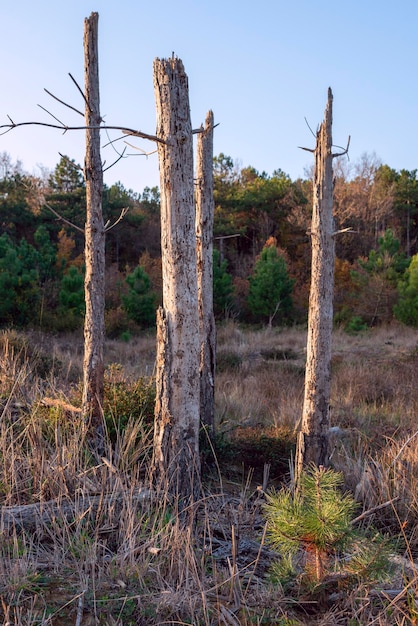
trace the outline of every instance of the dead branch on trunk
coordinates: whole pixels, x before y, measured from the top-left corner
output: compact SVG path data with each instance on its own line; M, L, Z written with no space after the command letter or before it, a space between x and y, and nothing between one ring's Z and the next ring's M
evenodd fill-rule
M154 135L151 135L138 130L128 128L123 126L100 125L82 126L73 126L65 124L54 124L45 122L35 121L22 122L16 123L11 120L11 123L0 125L0 130L5 129L4 132L0 132L0 136L6 134L16 128L26 126L40 126L62 130L64 133L68 131L105 130L114 130L119 131L127 135L137 137L159 143L166 143L162 139Z
M312 221L310 233L312 246L311 282L309 303L307 351L303 406L301 427L298 437L295 473L295 485L298 485L302 469L312 464L316 466L328 466L329 458L330 398L331 366L331 349L333 314L334 273L335 255L335 235L333 211L333 158L347 153L350 140L345 151L336 154L332 154L332 108L333 98L331 89L328 89L328 99L323 121L316 135L315 160Z

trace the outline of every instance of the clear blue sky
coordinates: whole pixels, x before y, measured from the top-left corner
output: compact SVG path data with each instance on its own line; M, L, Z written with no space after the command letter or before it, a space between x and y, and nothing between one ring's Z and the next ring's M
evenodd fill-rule
M40 103L68 124L82 124L83 119L55 102L42 89L47 88L62 99L82 109L83 104L68 75L68 71L83 84L83 20L93 11L99 12L99 53L102 114L108 124L132 127L152 134L156 131L152 70L154 57L170 57L173 51L183 62L188 76L193 127L199 127L208 109L212 109L219 126L215 132L215 154L223 152L244 166L251 165L270 174L279 167L294 179L303 175L312 158L297 146L314 147L314 139L305 123L305 116L314 131L322 119L329 85L334 93L334 143L344 145L351 134L350 162L356 162L364 152L374 153L394 169L418 169L418 90L417 71L418 49L418 0L259 0L95 0L50 1L46 0L1 0L0 74L1 78L0 123L7 123L7 113L16 121L53 121L36 105ZM84 133L70 133L30 127L17 129L0 138L0 151L22 161L25 170L37 174L37 163L52 169L59 160L59 151L83 163ZM157 156L138 156L123 160L105 174L107 185L119 180L134 192L159 183ZM115 154L109 147L101 154L108 164L114 160ZM144 150L153 149L149 143L135 141Z

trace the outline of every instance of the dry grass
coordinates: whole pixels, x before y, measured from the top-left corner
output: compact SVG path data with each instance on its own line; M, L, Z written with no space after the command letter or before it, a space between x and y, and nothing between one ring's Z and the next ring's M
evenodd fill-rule
M270 485L282 476L261 466L279 457L283 467L287 467L302 406L305 332L299 329L244 331L231 324L218 329L217 416L222 477L205 477L195 531L182 528L164 494L148 498L147 467L151 443L150 430L145 421L128 419L126 428L109 438L105 454L98 456L88 447L78 413L70 409L77 399L82 353L81 337L54 338L31 334L3 333L0 357L0 393L2 405L0 424L0 504L4 507L42 503L29 528L6 525L6 509L2 509L0 533L0 623L21 626L118 626L167 624L238 625L364 624L401 625L418 624L416 600L418 539L418 492L417 375L418 354L416 333L402 327L383 328L355 338L336 331L334 339L332 406L333 423L342 429L335 438L332 461L360 502L360 512L392 501L364 519L398 538L399 566L389 593L365 587L327 597L287 597L279 586L269 583L268 566L275 556L264 542L263 494L257 481ZM106 349L107 364L120 364L118 383L153 374L154 338L146 335L126 343L110 341ZM59 400L55 405L43 402L47 397ZM53 516L41 515L52 506ZM272 441L286 442L275 449ZM67 514L67 503L73 503L73 510Z

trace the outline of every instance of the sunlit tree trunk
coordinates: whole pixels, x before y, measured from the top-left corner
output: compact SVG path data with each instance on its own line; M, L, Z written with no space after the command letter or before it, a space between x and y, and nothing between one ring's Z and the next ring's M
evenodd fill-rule
M85 95L86 105L85 109L86 137L85 171L86 189L85 261L86 270L85 277L85 295L86 309L84 331L83 394L82 403L82 410L91 434L96 435L102 424L104 369L103 362L105 283L105 232L102 213L103 176L100 149L100 108L98 58L98 13L93 13L85 19L84 38L85 70Z
M157 392L155 414L154 449L152 469L154 485L163 485L175 499L181 513L198 498L200 487L199 436L200 393L199 370L199 330L197 280L192 131L189 106L188 81L181 60L174 58L168 59L156 59L154 63L154 81L157 115L157 137L165 141L158 144L161 196L161 233L163 292L163 307L159 309L157 317L157 346L156 379Z
M199 316L200 346L200 417L202 422L207 428L211 435L214 431L214 393L216 331L213 307L213 233L214 211L213 178L213 112L209 111L206 118L205 127L197 137L196 197L197 272Z
M335 254L333 206L332 129L332 93L329 88L324 120L317 133L316 146L314 151L315 163L313 195L313 209L311 229L312 257L310 298L309 303L307 351L303 409L301 429L299 433L296 460L296 485L303 467L313 463L317 466L327 466L329 461L330 395L331 342L332 338L334 273Z

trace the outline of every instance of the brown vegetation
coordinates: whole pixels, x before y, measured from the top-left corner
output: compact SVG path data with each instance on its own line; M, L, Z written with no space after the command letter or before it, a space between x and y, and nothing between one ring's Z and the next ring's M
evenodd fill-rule
M152 442L150 404L155 346L154 336L134 337L129 343L109 341L106 346L106 426L109 434L104 454L99 457L88 447L76 407L80 407L81 336L59 338L5 331L1 336L0 385L2 408L0 423L0 501L3 508L0 541L0 622L22 626L186 624L222 625L277 624L287 625L416 624L417 612L418 500L418 455L416 374L418 359L416 332L403 326L382 327L356 336L336 331L333 343L331 409L333 440L331 461L359 503L358 516L389 501L391 503L362 518L361 525L372 525L393 538L395 571L384 587L366 585L346 591L340 587L311 595L294 590L291 594L269 579L269 566L277 557L264 538L263 492L288 480L296 429L302 410L306 331L299 329L242 330L231 322L218 330L218 350L216 463L209 448L202 442L205 469L195 533L182 529L165 494L148 495L148 469ZM33 505L33 524L27 528L19 519L16 506ZM10 513L18 516L10 527Z

